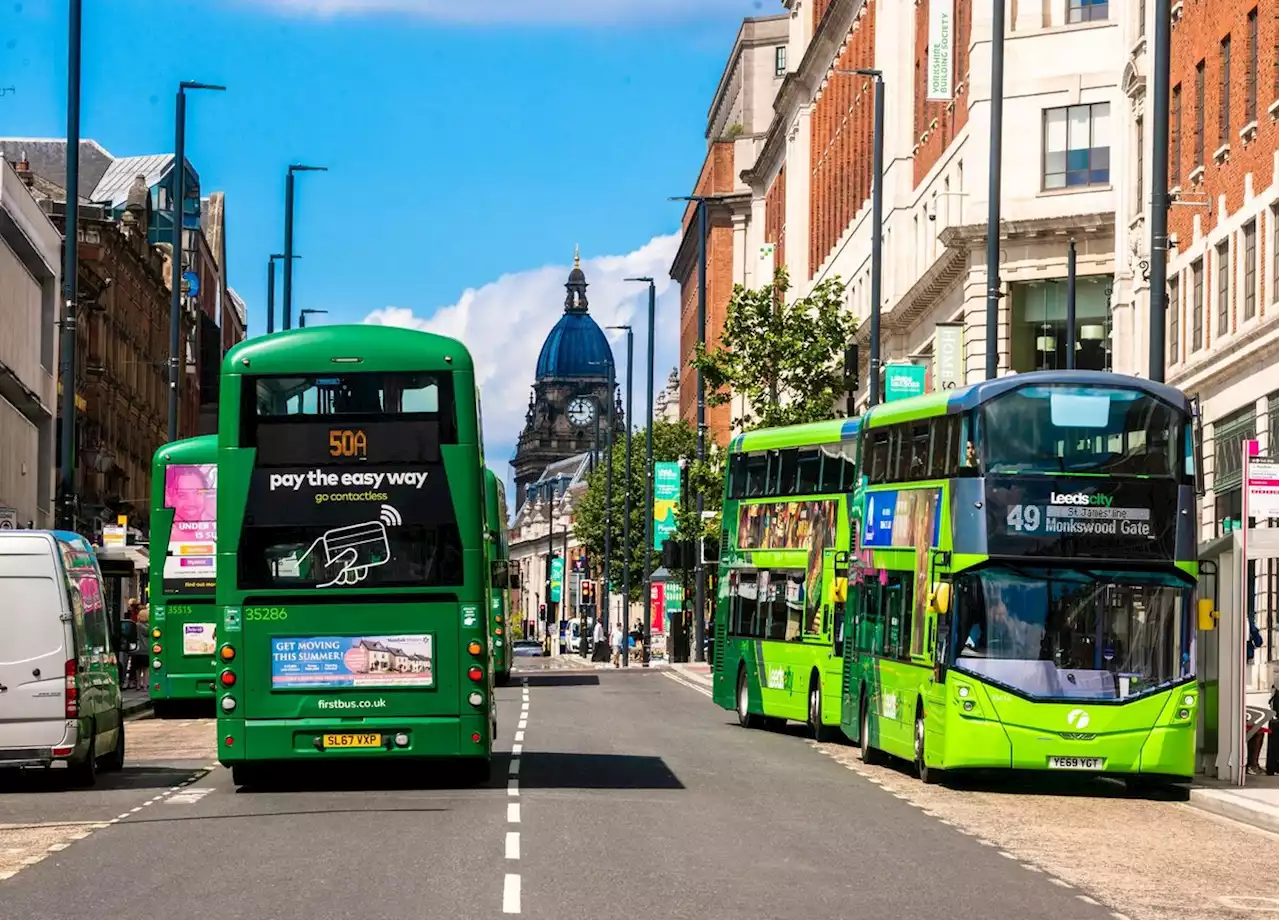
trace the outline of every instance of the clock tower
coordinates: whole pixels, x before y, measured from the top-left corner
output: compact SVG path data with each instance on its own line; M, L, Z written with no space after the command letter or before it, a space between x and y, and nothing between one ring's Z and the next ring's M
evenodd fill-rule
M613 355L606 336L589 313L586 279L575 247L574 264L567 281L563 315L549 333L539 354L525 426L519 438L513 461L517 506L523 502L525 486L535 481L549 464L600 448L605 444L610 399L615 403L615 432L625 432L615 375L614 393L609 393L608 367Z

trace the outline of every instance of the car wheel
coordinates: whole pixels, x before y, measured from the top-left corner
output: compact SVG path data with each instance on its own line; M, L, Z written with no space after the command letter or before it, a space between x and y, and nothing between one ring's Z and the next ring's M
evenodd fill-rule
M118 771L123 769L125 757L126 737L124 718L121 718L118 729L116 743L113 750L102 758L100 766L103 771Z
M68 768L69 778L74 785L80 787L93 787L96 783L97 765L94 735L91 735L87 755L84 760L78 763L71 763Z

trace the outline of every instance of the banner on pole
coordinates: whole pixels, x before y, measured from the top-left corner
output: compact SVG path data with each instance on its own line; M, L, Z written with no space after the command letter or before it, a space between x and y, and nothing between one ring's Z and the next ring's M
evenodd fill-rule
M680 501L682 473L678 462L655 462L654 467L654 525L653 529L654 549L661 550L663 544L676 529L676 510Z
M936 325L934 350L935 362L935 385L938 390L948 390L957 388L964 383L963 337L964 331L964 323L940 323Z

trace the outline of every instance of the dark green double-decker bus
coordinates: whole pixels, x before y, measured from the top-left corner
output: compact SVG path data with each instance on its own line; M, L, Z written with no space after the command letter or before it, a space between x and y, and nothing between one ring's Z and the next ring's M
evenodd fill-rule
M507 610L509 579L509 537L507 527L507 507L505 490L494 472L485 468L486 513L489 535L486 542L490 555L490 569L493 574L489 604L489 627L491 639L493 669L496 683L503 686L509 681L512 661Z
M210 435L165 444L156 452L153 462L150 531L151 569L149 575L150 634L138 637L139 642L148 642L151 651L150 694L155 715L163 718L214 705L216 630L222 616L215 603L216 507L217 472L216 463L217 437Z
M250 781L263 765L294 762L458 759L475 780L487 777L496 721L487 616L493 574L486 546L485 472L473 360L462 342L422 332L374 325L347 325L293 330L239 344L228 353L222 364L218 440L218 508L217 601L224 611L217 646L218 754L238 785Z
M1199 694L1194 675L1197 455L1192 405L1180 391L1162 384L1108 373L1070 371L1021 374L879 406L846 425L845 437L856 445L861 486L852 508L841 725L869 760L886 753L914 762L923 781L935 782L944 771L997 768L1110 775L1138 784L1192 779Z

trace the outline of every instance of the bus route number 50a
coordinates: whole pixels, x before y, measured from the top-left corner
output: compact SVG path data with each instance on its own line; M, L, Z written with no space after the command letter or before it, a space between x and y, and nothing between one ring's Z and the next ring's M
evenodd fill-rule
M365 433L361 430L329 430L329 454L334 457L367 457L367 439Z
M1013 504L1009 509L1006 524L1012 530L1020 532L1037 532L1040 527L1042 516L1040 507L1033 505Z

